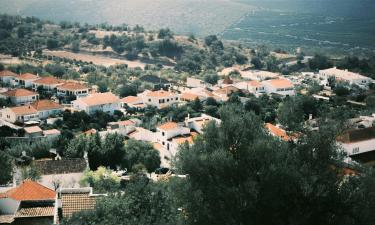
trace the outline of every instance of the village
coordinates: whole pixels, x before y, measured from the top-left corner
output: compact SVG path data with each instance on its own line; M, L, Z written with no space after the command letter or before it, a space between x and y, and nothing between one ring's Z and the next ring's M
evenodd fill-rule
M184 157L195 162L211 162L225 153L213 158L189 158L190 149L200 152L215 146L205 146L212 140L226 140L227 150L237 159L238 142L246 142L245 148L255 143L262 147L274 150L295 150L307 143L306 137L326 132L324 124L341 131L326 141L339 150L339 167L328 159L328 171L337 171L340 185L347 179L360 173L358 168L375 166L375 80L368 75L328 63L314 67L314 62L322 60L320 55L304 56L300 53L293 55L283 52L272 52L262 53L261 49L251 50L240 47L226 46L213 35L208 37L204 42L191 37L174 37L169 29L161 29L158 34L149 32L149 52L136 52L136 58L142 55L141 59L131 60L114 50L123 44L115 38L143 39L147 32L141 35L127 31L121 36L102 36L100 42L112 42L99 51L96 45L79 38L78 51L81 45L87 47L79 53L73 51L74 43L60 47L64 51L45 50L20 57L0 55L0 158L3 163L0 169L0 224L62 224L77 215L95 210L98 203L127 196L134 182L162 185L173 179L188 181L193 174L182 171L177 161ZM201 50L187 51L185 61L173 54L167 58L162 48L152 49L154 41L161 46L167 46L177 51L194 46ZM214 66L198 57L195 52L214 54L221 62ZM199 180L214 180L214 173L222 170L216 168L211 175L199 177L203 171L195 171ZM80 32L93 42L99 42L93 33L101 33L93 29L91 33L87 31ZM86 53L94 46L98 52L109 51L105 54ZM177 211L187 218L184 207L179 207ZM51 25L46 31L58 30L57 25ZM258 138L266 142L260 144L253 140ZM226 129L232 136L219 133ZM179 42L192 42L178 47ZM259 170L254 176L259 180ZM256 124L261 124L258 131Z

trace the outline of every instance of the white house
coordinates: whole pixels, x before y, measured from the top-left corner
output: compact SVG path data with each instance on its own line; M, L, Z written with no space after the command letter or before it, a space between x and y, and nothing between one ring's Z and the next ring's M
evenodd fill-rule
M121 99L120 98L121 107L124 108L125 108L126 104L129 107L138 109L143 108L145 107L145 103L144 105L142 98L137 96L128 96Z
M2 84L9 84L7 85L11 84L12 81L17 77L18 77L18 74L15 73L11 71L7 70L2 70L4 71L0 71L0 80Z
M58 86L64 84L64 82L63 81L51 76L47 77L45 77L32 81L32 87L35 91L40 87L47 91L54 91L57 87Z
M16 105L27 105L38 100L39 98L39 94L35 92L20 88L21 89L16 89L10 90L1 94L0 95L1 98L10 99L11 102Z
M279 94L285 96L291 96L295 94L294 87L294 86L292 82L286 79L273 79L269 80L266 80L261 83L264 85L266 92L266 93L270 94L272 93Z
M48 117L57 115L63 112L64 107L61 105L53 101L49 100L40 100L31 104L32 107L37 110L39 118L40 119L47 119Z
M170 106L179 102L179 95L168 91L160 90L157 91L146 91L138 95L138 96L142 98L144 104L157 107L159 109L164 108Z
M348 82L350 84L354 84L362 86L368 86L369 84L374 82L374 80L368 77L361 75L357 73L351 72L347 70L342 70L338 69L335 67L332 68L319 71L319 75L324 78L327 79L334 76L335 80Z
M351 157L375 151L375 127L369 127L369 128L350 130L345 133L337 139L338 143L340 143L343 148L348 154Z
M61 85L57 86L57 96L74 96L78 98L82 97L86 97L89 93L89 88L86 86L82 84L74 82L68 82Z
M14 86L27 88L31 88L33 85L33 81L39 79L39 76L30 73L26 73L19 76L15 77L15 79L10 83Z
M203 133L203 130L207 123L211 121L215 121L215 122L218 126L221 122L221 120L211 116L204 114L203 113L200 117L190 118L189 116L185 118L185 126L196 131L201 134Z
M97 93L86 96L88 97L79 98L76 100L72 101L73 109L84 111L88 114L92 114L98 111L100 111L112 114L115 113L113 112L120 109L120 100L117 96L110 92L105 92L107 93Z
M31 127L26 127L24 128L25 134L24 136L29 138L42 137L43 135L43 130L38 126L29 126Z
M130 133L135 131L136 130L136 126L139 126L141 123L141 121L137 119L132 119L130 120L121 121L115 122L111 122L107 124L107 130L111 131L115 131L120 134L124 135L128 135Z
M233 86L226 86L226 87L218 89L212 92L214 96L214 98L220 101L226 101L228 100L230 95L236 92L241 91L239 89Z
M176 138L178 136L190 135L190 128L188 128L174 122L167 122L157 127L156 140L159 143L165 148L169 151L170 151L172 155L176 155L176 149L172 142L172 138Z
M246 79L261 81L269 79L276 79L280 76L279 74L267 71L251 70L253 71L245 71L241 72L241 76Z
M35 121L39 120L38 113L38 111L30 105L26 106L9 107L1 110L0 109L1 117L2 119L6 121L11 123L20 122Z
M258 81L243 81L241 82L235 83L234 86L241 90L247 91L254 94L258 94L265 93L265 88L263 84Z

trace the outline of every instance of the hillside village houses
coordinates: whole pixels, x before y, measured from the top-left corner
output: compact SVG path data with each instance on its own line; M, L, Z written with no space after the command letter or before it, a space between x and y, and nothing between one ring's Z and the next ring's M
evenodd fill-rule
M18 74L15 73L11 71L7 70L2 70L4 71L0 71L0 79L1 83L6 85L10 85L13 80L17 77L18 77Z
M67 97L72 96L77 97L75 98L85 97L89 94L89 90L90 90L87 86L76 82L66 82L66 83L59 85L56 87L57 91L57 96Z
M72 108L75 110L85 111L88 114L93 114L98 111L107 112L105 113L113 114L116 110L120 110L120 101L119 97L110 92L105 92L107 93L96 93L89 95L85 97L79 98L76 100L72 101Z
M278 78L280 79L272 79L263 81L262 84L264 85L266 93L269 94L273 94L271 93L278 94L284 96L291 96L295 94L294 88L294 84L290 81L286 79L282 78Z
M18 87L28 88L32 88L33 84L33 80L34 81L39 79L39 76L30 73L26 73L19 76L15 77L13 81L11 81L11 86Z
M8 122L13 123L17 122L22 123L30 121L38 121L39 119L38 111L30 105L25 105L27 106L22 106L3 108L5 109L0 110L1 118L3 120Z
M147 90L142 93L138 95L138 96L142 98L144 104L151 106L157 107L159 109L176 104L179 102L179 94L168 91L161 90L155 91L151 91Z
M48 91L49 92L54 91L57 87L58 86L63 84L64 83L63 81L51 76L47 76L49 77L45 77L32 81L32 89L37 92L38 88L42 88L44 91Z
M63 112L64 107L61 105L53 101L49 100L40 100L31 104L32 107L37 110L39 119L46 119L51 116L56 115L57 115Z
M38 100L39 98L39 94L35 92L26 89L20 88L18 89L14 89L0 94L0 98L7 99L9 99L11 103L17 106L23 105L27 105Z
M332 68L319 71L319 75L324 78L326 79L330 78L334 78L338 81L343 81L347 82L352 85L354 84L358 85L362 87L367 87L369 84L374 82L374 80L368 77L361 75L357 73L351 72L347 70L342 70L335 67Z

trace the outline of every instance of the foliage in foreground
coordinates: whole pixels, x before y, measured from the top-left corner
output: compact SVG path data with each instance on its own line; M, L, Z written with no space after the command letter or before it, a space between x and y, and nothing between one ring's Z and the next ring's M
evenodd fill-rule
M337 126L327 119L322 123L320 132L306 132L296 144L282 142L268 135L263 129L259 118L252 113L242 111L241 106L224 106L221 110L222 123L218 128L213 122L207 126L205 134L198 138L193 146L183 146L176 160L176 169L181 174L189 174L187 179L176 178L166 182L147 182L136 176L123 195L118 194L99 202L95 211L77 214L69 220L65 224L175 224L250 224L259 225L284 224L313 225L317 224L364 225L372 225L375 221L373 213L375 209L375 172L367 168L358 168L358 176L344 176L343 154L339 150L334 141Z

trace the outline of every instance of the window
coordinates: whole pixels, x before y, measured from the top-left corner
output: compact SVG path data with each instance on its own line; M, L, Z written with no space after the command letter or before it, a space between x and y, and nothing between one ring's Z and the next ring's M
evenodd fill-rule
M162 142L163 147L165 144L165 142Z
M176 97L175 99L177 102L178 98L178 97Z
M149 102L151 102L151 99L148 99Z
M352 153L354 154L359 152L359 147L355 147L355 149L354 147Z
M165 132L162 132L162 136L165 136Z

